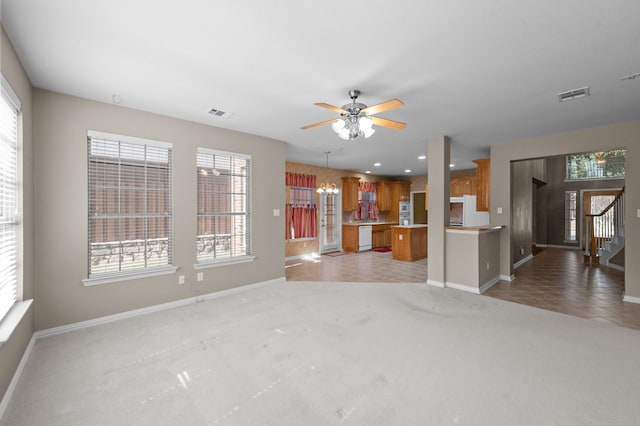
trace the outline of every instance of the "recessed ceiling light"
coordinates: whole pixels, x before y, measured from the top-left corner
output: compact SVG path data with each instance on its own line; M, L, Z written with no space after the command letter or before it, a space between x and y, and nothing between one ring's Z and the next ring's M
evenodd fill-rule
M452 164L449 164L450 169L451 168L455 167L455 164L451 163Z
M364 172L367 174L370 174L371 172L372 171L368 170Z
M407 173L411 173L411 169L405 169L404 172Z
M422 160L426 159L426 155L421 155L417 158L421 160Z
M381 163L374 163L374 166L377 167L381 166Z

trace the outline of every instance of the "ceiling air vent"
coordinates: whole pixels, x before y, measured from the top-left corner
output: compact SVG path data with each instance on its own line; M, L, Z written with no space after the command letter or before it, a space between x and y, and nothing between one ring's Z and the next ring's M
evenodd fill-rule
M581 98L589 96L590 92L589 93L590 88L588 86L581 88L572 90L560 93L557 95L560 102L562 102Z
M620 78L621 81L633 80L637 78L640 78L640 72L638 73L636 73L628 75L621 77Z
M233 114L213 108L212 107L209 111L209 114L219 117L227 118L227 119L231 117Z

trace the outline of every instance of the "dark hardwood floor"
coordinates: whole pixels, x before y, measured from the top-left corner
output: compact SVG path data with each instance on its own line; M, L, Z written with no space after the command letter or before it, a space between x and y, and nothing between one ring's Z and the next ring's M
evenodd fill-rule
M584 264L582 251L548 248L538 252L533 258L515 271L515 279L511 282L501 281L486 291L484 295L540 308L599 321L603 321L640 330L640 304L623 302L624 288L624 273L606 266Z

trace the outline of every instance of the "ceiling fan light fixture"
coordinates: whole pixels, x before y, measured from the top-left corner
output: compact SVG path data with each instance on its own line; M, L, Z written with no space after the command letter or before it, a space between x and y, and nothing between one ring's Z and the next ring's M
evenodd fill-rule
M339 134L345 126L345 122L343 119L339 119L333 123L332 126L333 131Z
M345 140L349 140L351 137L351 132L349 128L348 127L344 127L338 132L338 135L341 139Z

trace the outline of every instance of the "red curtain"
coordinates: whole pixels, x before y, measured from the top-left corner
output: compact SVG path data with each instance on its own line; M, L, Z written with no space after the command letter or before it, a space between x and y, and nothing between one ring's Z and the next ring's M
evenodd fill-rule
M376 186L375 182L360 182L359 185L359 191L364 192L376 192Z
M316 175L309 175L301 174L286 172L286 185L289 186L305 187L310 188L316 188Z
M316 238L317 211L316 207L294 207L287 203L286 208L286 239L311 238Z

